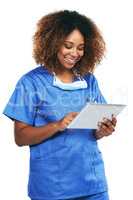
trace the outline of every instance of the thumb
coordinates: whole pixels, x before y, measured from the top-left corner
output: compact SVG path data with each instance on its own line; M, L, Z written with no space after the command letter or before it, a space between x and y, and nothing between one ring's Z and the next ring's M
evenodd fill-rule
M72 117L76 117L79 113L77 112L72 112Z

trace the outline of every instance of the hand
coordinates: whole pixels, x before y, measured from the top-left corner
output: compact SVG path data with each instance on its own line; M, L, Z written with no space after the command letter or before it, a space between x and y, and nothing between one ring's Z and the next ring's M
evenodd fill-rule
M106 119L108 118L103 118L103 121L98 123L98 128L95 133L95 135L97 139L101 139L102 137L111 135L115 130L116 125L117 121L116 116L115 118L112 114L112 120Z
M64 118L57 122L57 124L59 128L60 131L63 131L65 128L66 130L66 128L78 114L78 112L70 112L72 113L68 113Z

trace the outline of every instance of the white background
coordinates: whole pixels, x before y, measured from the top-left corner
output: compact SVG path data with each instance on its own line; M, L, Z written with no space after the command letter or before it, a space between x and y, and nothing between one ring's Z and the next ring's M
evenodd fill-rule
M32 36L34 33L36 24L38 19L49 12L64 9L76 10L86 15L94 20L101 30L107 44L107 52L106 57L97 69L95 74L98 80L101 89L109 103L117 103L128 104L128 99L129 82L131 83L132 51L133 40L132 15L132 9L131 2L127 0L100 0L86 1L58 0L54 1L50 0L46 1L36 0L31 2L27 0L20 1L14 0L10 1L6 0L0 3L0 70L0 111L2 112L13 90L18 79L25 73L35 67L35 63L32 57ZM112 200L129 200L133 199L132 187L133 181L132 138L132 128L129 123L129 116L131 108L128 105L128 109L126 109L119 115L117 127L115 133L111 136L100 141L99 144L102 151L105 162L106 173L108 178L110 196ZM27 190L29 159L29 147L17 147L14 142L13 129L13 123L2 114L0 121L0 131L1 135L0 144L0 199L5 200L9 199L16 200L28 200L27 194Z

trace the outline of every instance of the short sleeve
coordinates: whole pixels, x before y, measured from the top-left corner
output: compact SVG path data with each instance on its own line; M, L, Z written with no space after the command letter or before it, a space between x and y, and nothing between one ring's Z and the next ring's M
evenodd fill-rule
M91 73L90 73L84 77L87 82L88 86L88 92L89 90L88 95L88 101L94 103L107 103L99 87L98 82L95 76Z
M36 112L37 102L37 96L36 91L31 81L31 80L24 76L17 82L15 89L8 102L3 112L3 114L13 120L17 120L28 124L30 125L34 125L34 120Z
M99 103L107 103L99 87L98 82L94 75L92 75L93 77L93 90L94 98L94 102Z

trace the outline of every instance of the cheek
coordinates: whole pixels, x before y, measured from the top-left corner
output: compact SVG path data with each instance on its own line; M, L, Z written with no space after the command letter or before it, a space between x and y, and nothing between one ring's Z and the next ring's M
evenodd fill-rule
M66 47L65 49L63 45L59 50L59 53L63 55L63 53L64 55L67 50Z
M61 48L57 54L58 59L61 60L65 57L64 56L68 54L69 52L67 49Z
M61 61L62 63L63 57L63 55L59 52L58 51L57 57L60 63Z
M81 60L84 55L84 52L80 52L79 55L79 56Z
M81 58L83 55L84 57L84 51L83 51L81 52L80 53Z

